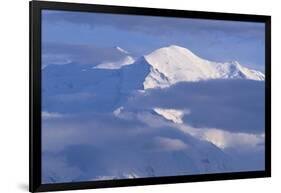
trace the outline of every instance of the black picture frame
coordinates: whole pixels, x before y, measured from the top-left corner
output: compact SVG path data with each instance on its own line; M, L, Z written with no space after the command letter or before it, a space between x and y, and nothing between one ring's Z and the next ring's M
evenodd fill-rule
M100 5L56 2L36 1L31 1L30 4L30 102L29 100L30 108L30 156L29 192L35 192L69 190L83 189L102 188L117 187L147 185L190 182L237 179L271 177L271 17L263 15L255 15L211 12L177 10L148 8ZM265 23L265 100L265 171L257 171L226 173L178 176L144 178L96 181L47 184L41 184L41 12L43 9L54 10L64 10L86 12L98 12L103 13L126 14L185 18L196 18L220 20L239 21L260 22Z

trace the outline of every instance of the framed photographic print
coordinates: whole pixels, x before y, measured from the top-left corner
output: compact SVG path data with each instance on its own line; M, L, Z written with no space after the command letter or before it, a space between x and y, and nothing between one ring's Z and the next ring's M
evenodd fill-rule
M207 12L82 4L32 1L30 5L30 188L31 192L160 184L232 179L267 177L271 176L271 57L270 16Z

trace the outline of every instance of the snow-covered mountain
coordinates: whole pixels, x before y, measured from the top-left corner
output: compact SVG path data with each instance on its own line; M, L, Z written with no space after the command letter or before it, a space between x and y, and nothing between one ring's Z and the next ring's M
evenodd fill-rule
M222 63L212 62L201 58L197 56L189 50L180 46L172 45L172 46L161 48L156 50L149 54L144 57L143 62L150 66L150 71L148 75L147 75L143 84L144 89L159 87L163 88L169 86L178 82L191 81L197 81L215 79L243 79L260 80L264 80L264 74L258 71L246 68L241 65L237 62L230 62Z
M116 85L116 83L123 93L123 91L142 90L153 88L162 88L171 86L179 82L192 82L216 79L247 79L260 81L264 80L265 77L263 73L243 66L237 62L229 62L221 63L209 61L201 58L197 56L187 49L179 46L172 45L172 46L160 48L147 55L141 57L136 60L126 51L119 47L114 47L114 52L118 52L123 57L119 57L118 60L101 63L93 66L89 65L80 65L70 64L55 66L50 66L50 68L43 69L45 77L49 79L47 87L49 87L52 82L57 85L50 86L62 89L63 85L59 86L56 84L69 84L69 83L81 85L80 84L83 80L83 86L91 85L91 87L97 87L92 83L97 82L101 82ZM57 81L56 78L62 78L65 77L64 81ZM79 76L82 72L83 76ZM84 81L88 80L88 84ZM114 79L114 82L109 81ZM103 84L101 85L105 87L107 87Z
M259 120L265 115L257 116L256 112L264 112L261 105L256 106L263 96L261 83L264 79L264 73L244 67L237 62L221 63L208 61L197 56L187 49L173 45L168 47L161 48L136 60L131 56L129 52L119 47L112 49L118 56L116 60L106 61L96 64L85 65L72 63L57 65L47 65L42 71L42 115L43 155L47 157L43 161L43 183L78 181L115 179L145 177L229 172L241 171L244 167L248 172L248 167L244 166L244 161L237 162L241 157L234 158L236 154L229 154L225 150L226 146L233 148L238 145L241 149L262 146L263 136L250 133L243 133L243 125L251 129L256 127L251 120ZM232 120L243 120L241 126ZM215 79L232 79L220 81L212 81ZM63 157L56 157L58 150ZM226 123L222 124L222 114ZM247 98L252 98L250 103Z
M259 81L264 80L264 73L244 67L237 62L223 63L212 62L201 58L197 56L187 49L173 45L168 47L160 48L149 54L141 57L135 61L128 52L119 47L114 47L114 52L116 51L124 56L121 60L105 63L93 66L91 65L68 64L62 65L50 65L43 69L43 89L44 95L52 95L59 94L67 100L72 93L78 96L70 98L88 97L94 93L96 100L89 107L95 109L94 103L101 104L101 101L110 100L106 102L112 106L111 110L117 108L116 104L128 97L132 92L154 88L165 88L180 82L192 82L205 81L215 79L247 79ZM53 104L55 100L49 101L47 96L46 104L51 110L55 110L57 105Z

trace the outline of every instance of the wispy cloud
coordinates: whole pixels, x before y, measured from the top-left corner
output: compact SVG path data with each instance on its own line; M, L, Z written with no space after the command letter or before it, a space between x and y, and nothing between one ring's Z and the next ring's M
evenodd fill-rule
M44 167L41 169L43 169L42 173L44 174L42 177L42 182L45 183L49 183L66 182L70 182L76 180L83 172L77 167L69 165L69 164L65 158L60 156L48 155L43 154L42 163Z
M155 146L154 148L159 151L177 151L184 150L188 148L188 145L183 142L182 140L178 139L171 138L165 137L156 137L155 140Z
M212 143L221 149L234 148L238 150L238 152L241 147L243 150L250 149L254 149L259 148L259 146L264 144L265 140L264 135L264 133L256 134L251 134L247 133L239 132L238 133L225 131L224 129L212 128L195 128L188 125L178 125L180 126L175 126L184 132L189 134L195 137Z
M60 118L64 117L63 116L63 114L54 112L49 112L43 111L42 114L42 118L45 119Z
M52 43L45 42L42 46L43 58L42 62L45 66L53 64L66 64L70 63L95 65L106 62L118 61L124 59L126 56L126 54L117 50L116 48L112 47L98 47L93 45L83 44L60 43L56 43L52 42Z

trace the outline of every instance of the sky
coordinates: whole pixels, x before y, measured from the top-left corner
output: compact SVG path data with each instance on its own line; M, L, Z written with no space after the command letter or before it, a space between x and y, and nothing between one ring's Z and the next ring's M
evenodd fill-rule
M74 52L77 53L81 52L81 58L90 58L87 62L91 62L94 57L100 55L99 49L111 48L118 46L128 51L136 57L148 54L156 49L170 45L178 45L187 48L199 56L206 59L220 62L237 61L243 65L257 70L264 71L264 46L265 39L264 28L264 23L212 20L180 18L130 15L114 14L59 11L44 10L42 14L42 29L43 57L52 55L53 59L59 58L60 59ZM51 50L56 50L55 57Z

